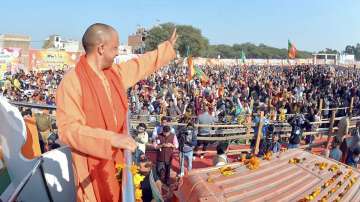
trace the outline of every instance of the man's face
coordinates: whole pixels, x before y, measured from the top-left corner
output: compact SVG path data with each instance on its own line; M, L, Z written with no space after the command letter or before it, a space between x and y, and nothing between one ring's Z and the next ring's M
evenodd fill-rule
M139 127L138 130L139 133L141 133L145 132L145 128L141 127Z
M119 40L118 34L114 31L113 31L109 34L109 38L104 42L103 47L104 52L103 53L103 63L105 68L108 67L112 66L113 62L115 58L118 54Z
M162 126L163 125L166 125L167 124L167 120L165 119L161 121Z

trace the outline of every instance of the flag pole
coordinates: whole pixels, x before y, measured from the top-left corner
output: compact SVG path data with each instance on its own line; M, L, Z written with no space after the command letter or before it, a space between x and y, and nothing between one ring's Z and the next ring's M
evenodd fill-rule
M189 94L191 90L190 81L191 83L191 79L189 79L189 75L191 75L190 71L189 62L190 51L190 47L188 44L186 47L186 54L187 66L188 66L187 70L186 81L188 88L188 92Z

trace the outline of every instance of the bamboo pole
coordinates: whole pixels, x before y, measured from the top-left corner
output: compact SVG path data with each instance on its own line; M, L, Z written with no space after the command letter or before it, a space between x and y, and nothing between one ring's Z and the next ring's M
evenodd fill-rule
M262 110L260 113L260 117L258 129L256 138L256 142L255 146L254 153L256 156L259 152L260 140L262 135L263 121L264 113Z
M253 126L251 119L251 115L248 115L246 118L246 136L250 136L251 130L252 124ZM245 142L246 145L248 143L248 139L246 139Z
M352 97L350 103L349 111L350 113L351 114L353 110L354 101L354 97Z
M334 132L333 127L334 129L335 118L337 110L333 110L332 113L330 121L329 133L332 134Z
M328 133L327 141L326 146L326 150L328 150L330 148L331 136L333 136L334 130L335 117L336 115L336 110L333 110L332 113L330 121L330 125Z
M323 104L323 100L321 97L319 104L320 120L321 120L322 116L322 108Z

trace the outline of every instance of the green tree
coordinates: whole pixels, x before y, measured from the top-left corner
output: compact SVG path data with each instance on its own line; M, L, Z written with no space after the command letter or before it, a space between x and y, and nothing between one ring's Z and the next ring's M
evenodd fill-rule
M345 51L343 51L347 54L355 54L355 47L350 45L348 45L345 47Z
M319 53L334 54L338 54L339 52L338 51L334 49L326 48L325 50L319 51Z
M223 45L210 45L207 52L206 57L210 57L215 58L219 55L223 58L240 58L241 56L242 49L245 53L247 58L261 58L268 59L266 58L273 59L286 59L287 57L287 49L281 49L268 46L264 44L259 44L257 47L255 44L249 43L244 43L242 44L234 44L233 46L227 45L221 44ZM307 58L311 57L311 53L310 52L302 51L297 51L297 58Z
M360 60L360 43L357 43L354 54L355 54L355 58L356 60Z
M146 51L152 50L156 48L160 43L168 39L172 32L175 27L177 28L177 32L179 37L177 41L176 49L182 56L186 56L188 46L192 55L196 57L199 56L203 57L216 58L220 55L221 58L230 58L232 59L241 57L241 50L245 53L247 58L260 58L279 59L283 59L287 58L288 53L286 48L281 49L269 46L262 44L256 45L251 43L247 43L230 45L223 44L215 45L209 45L209 42L207 38L203 36L201 30L192 26L188 25L177 25L173 23L164 23L149 30L149 34L145 41L145 47ZM310 52L302 51L298 50L296 58L308 58L312 56ZM359 55L360 53L360 47L359 49Z
M154 27L149 30L149 34L145 41L145 47L146 51L155 49L160 42L167 40L170 35L175 27L177 28L177 33L179 37L177 41L176 48L182 56L186 56L186 51L188 46L189 46L191 54L195 56L203 56L208 48L209 42L204 36L202 36L201 30L188 25L176 25L172 23L167 23Z
M145 50L148 51L156 49L157 46L162 42L168 39L171 33L171 29L174 29L175 25L170 23L166 23L168 24L163 24L159 26L153 27L153 28L149 30L149 33L145 40Z
M354 45L347 45L345 48L344 53L348 54L355 55L355 59L358 60L360 60L360 43L357 43L357 44L353 46Z

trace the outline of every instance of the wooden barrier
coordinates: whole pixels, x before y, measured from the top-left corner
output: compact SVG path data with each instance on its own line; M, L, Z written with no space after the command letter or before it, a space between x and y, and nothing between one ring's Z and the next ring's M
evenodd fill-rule
M211 127L215 129L209 131L211 136L207 137L198 137L199 140L212 141L217 141L240 140L244 140L248 141L254 137L254 132L253 128L256 125L252 124L239 125L240 124L232 125L227 125L221 124L217 125L201 124L196 124L197 127ZM315 131L304 131L303 136L320 134L321 135L326 134L333 133L338 130L338 127L335 127L335 122L336 118L334 118L336 113L334 111L332 114L332 118L330 121L326 121L310 122L311 124L332 123L330 128L319 128ZM275 134L283 133L279 135L282 137L289 137L289 133L291 132L291 126L287 123L275 122L271 122L275 125L274 132ZM354 128L356 123L355 122L360 121L360 117L353 117L351 119L354 123L351 124L349 128ZM183 126L186 124L174 123L168 123L168 125L175 126ZM263 131L259 129L258 131ZM338 117L341 118L343 117Z
M251 149L249 148L246 148L242 149L229 150L225 153L228 155L233 155L245 153L250 153L251 151ZM196 153L197 155L204 154L214 154L212 155L216 154L216 151L211 150L209 151L197 151Z
M320 99L319 106L319 110L320 118L321 120L322 115L321 111L322 112L323 99Z
M246 136L250 136L251 135L251 131L253 131L251 121L250 119L250 123L247 123L246 126ZM250 139L246 139L245 142L245 144L248 144L248 140Z
M262 130L264 122L263 123L264 113L263 111L261 112L260 113L260 117L259 124L256 136L256 142L254 152L254 153L256 156L259 152L260 141L262 134Z
M354 101L354 97L352 97L350 103L349 111L350 113L351 114L353 110Z
M230 135L228 136L222 136L224 137L216 136L211 136L207 137L203 136L199 136L198 135L197 140L212 141L221 141L236 140L245 139L249 139L253 137L253 135Z
M240 139L248 140L254 137L254 130L252 129L256 127L253 123L247 124L195 124L195 127L209 127L215 129L210 131L212 136L206 137L198 137L201 139L211 141L242 140ZM330 123L330 128L319 128L315 131L310 131L302 133L305 137L307 135L322 134L332 134L338 129L335 125L335 121L339 120L344 117L335 117L336 111L342 109L348 109L351 113L353 110L354 102L354 98L351 98L350 106L346 107L342 107L329 109L322 109L323 104L323 100L321 98L318 106L320 111L328 110L332 110L332 115L330 119L321 119L321 121L313 122L309 124L319 124ZM280 135L284 137L287 137L291 131L291 126L286 122L273 121L269 123L275 125L274 133L285 133ZM260 122L258 128L258 132L256 135L256 145L255 152L258 152L258 148L260 142L263 124L262 120L264 116L263 111L260 114ZM356 123L360 121L360 116L356 117L351 117L351 119L349 128L354 128ZM174 122L171 122L167 125L176 126L184 126L187 124ZM164 115L133 115L133 117L150 116L161 118ZM140 123L144 123L143 121L135 120L131 120L131 125L134 126ZM148 129L152 129L156 124L152 122L145 122L145 124L149 125ZM290 114L285 114L288 116L293 116ZM13 103L17 106L19 104ZM256 114L253 112L252 116ZM221 136L214 136L216 135L223 135Z
M322 109L322 111L328 111L339 110L344 109L348 109L351 107L340 107L338 108L334 108Z
M327 150L330 147L331 137L334 133L334 130L335 118L337 110L333 110L332 113L330 121L330 124L329 131L327 139L326 148Z

